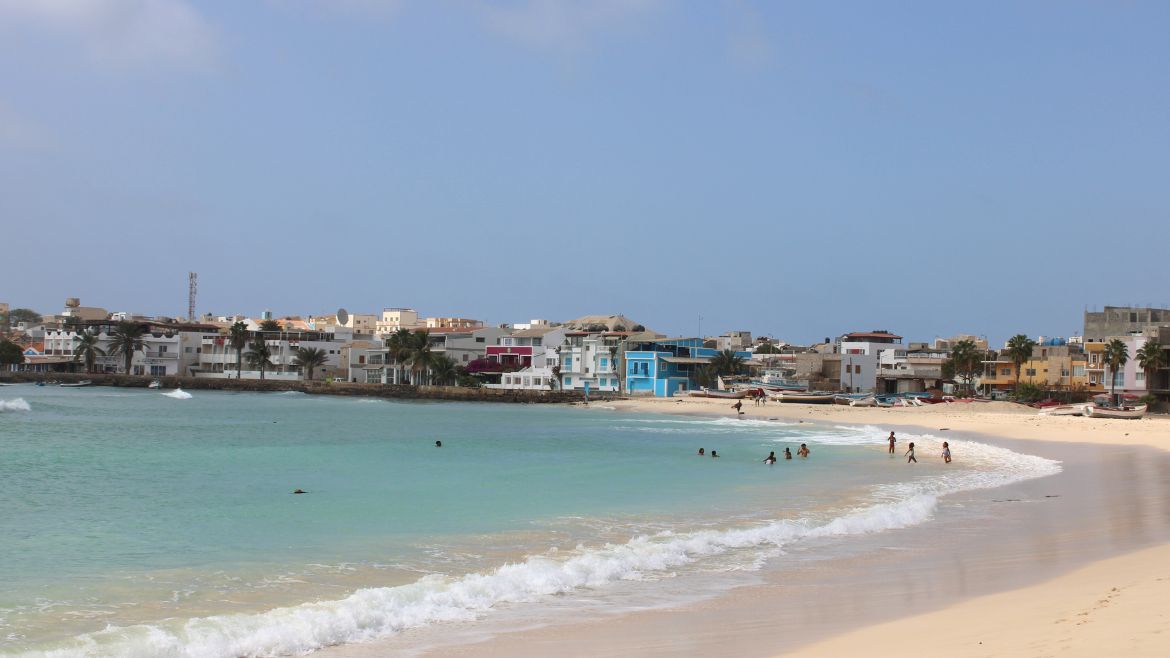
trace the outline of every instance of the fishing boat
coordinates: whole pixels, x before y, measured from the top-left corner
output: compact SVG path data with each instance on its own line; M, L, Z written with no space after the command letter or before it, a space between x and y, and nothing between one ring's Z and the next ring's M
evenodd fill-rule
M833 400L834 404L843 405L851 405L853 401L863 399L868 397L872 397L872 394L866 393L855 394L840 393L833 395Z
M1043 408L1038 415L1047 416L1081 416L1085 414L1085 404L1068 404L1066 405L1056 405Z
M814 392L808 393L783 392L769 396L773 399L785 403L827 404L833 403L834 394L830 393L818 393Z
M62 383L58 385L61 387L83 387L92 385L92 381L88 380L83 380L83 381L72 383Z
M1095 418L1134 419L1139 419L1143 417L1147 411L1148 405L1113 407L1091 405L1085 405L1085 414L1090 417Z
M148 389L157 389L161 388L161 381L156 379L152 381L148 384Z
M878 405L876 399L872 394L863 398L852 400L849 404L854 407L874 407Z

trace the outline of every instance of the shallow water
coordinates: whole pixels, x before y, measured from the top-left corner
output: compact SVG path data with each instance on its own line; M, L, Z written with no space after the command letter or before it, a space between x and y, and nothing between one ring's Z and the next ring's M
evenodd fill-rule
M226 656L292 653L384 636L437 622L482 620L504 606L546 607L581 601L604 609L631 595L669 600L692 588L678 582L714 587L803 541L847 541L850 537L929 521L940 495L1052 474L1056 463L974 443L952 442L958 461L944 467L932 439L920 437L918 466L885 456L883 434L876 429L828 428L760 421L630 415L607 410L537 406L399 402L324 396L198 392L182 399L157 391L5 387L0 409L0 509L6 509L0 539L0 651L15 654L61 648L61 655L173 655ZM805 442L814 450L811 459L762 465L765 454ZM720 451L719 460L694 455L699 446Z

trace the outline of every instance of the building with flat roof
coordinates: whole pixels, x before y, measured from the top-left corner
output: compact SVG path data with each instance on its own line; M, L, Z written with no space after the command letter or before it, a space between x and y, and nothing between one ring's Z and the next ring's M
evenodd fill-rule
M1164 309L1148 307L1121 307L1105 306L1102 311L1085 311L1083 339L1085 343L1104 342L1113 337L1141 334L1144 330L1162 327L1170 327L1170 309Z

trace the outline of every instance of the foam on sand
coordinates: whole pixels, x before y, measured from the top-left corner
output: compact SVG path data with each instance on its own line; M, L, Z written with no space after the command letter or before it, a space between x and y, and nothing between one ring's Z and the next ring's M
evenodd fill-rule
M162 393L163 396L168 397L173 399L182 400L189 399L193 397L192 395L184 391L180 388L168 392Z
M13 411L31 411L30 405L22 398L16 398L11 400L0 400L0 412Z

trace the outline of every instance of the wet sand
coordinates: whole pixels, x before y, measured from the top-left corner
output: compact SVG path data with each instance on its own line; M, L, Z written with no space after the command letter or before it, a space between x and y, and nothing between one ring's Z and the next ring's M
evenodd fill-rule
M818 560L816 543L772 561L753 582L714 598L674 607L605 615L474 638L454 626L433 628L375 644L334 650L338 656L410 655L445 656L678 656L1001 655L1101 655L1101 646L1089 633L1126 642L1125 655L1170 655L1170 621L1141 605L1170 589L1170 497L1170 453L1151 446L1170 441L1170 423L1162 419L1127 421L1037 417L1034 411L994 405L891 410L773 404L760 408L745 404L746 415L878 426L882 429L970 438L1062 461L1062 474L991 490L944 497L937 520L916 527L851 539L845 553L832 546L833 558ZM725 400L701 400L680 404L667 401L624 402L606 405L664 413L732 413ZM884 451L881 433L875 437L875 459Z

